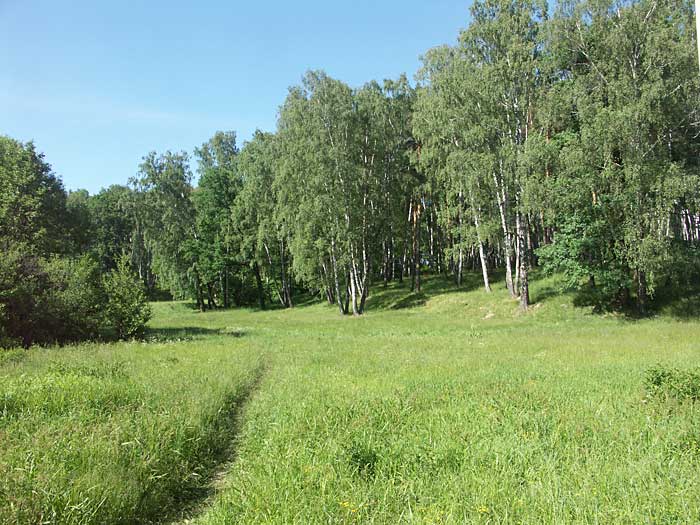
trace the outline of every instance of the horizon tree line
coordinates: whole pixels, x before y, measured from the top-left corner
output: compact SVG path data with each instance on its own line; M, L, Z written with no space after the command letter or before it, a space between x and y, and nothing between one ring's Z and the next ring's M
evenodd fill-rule
M200 310L250 304L292 306L300 291L318 295L343 314L362 315L373 286L408 280L411 291L420 292L423 271L450 276L461 286L465 271L478 270L488 293L494 279L502 279L522 309L528 309L531 268L563 274L566 286L600 309L636 307L643 314L658 292L679 293L690 288L700 269L699 90L693 4L687 0L563 0L550 9L545 2L533 0L477 0L472 7L472 19L455 44L427 50L413 85L406 76L353 88L321 71L310 71L286 95L274 134L258 131L240 148L234 131L218 132L194 152L198 181L195 186L189 153L149 153L126 186L112 186L93 196L82 190L67 194L55 177L47 183L47 167L27 166L23 169L45 172L36 184L15 183L23 202L19 208L6 191L0 206L0 236L8 242L44 243L43 253L68 257L89 251L105 273L115 268L123 252L151 297L163 290L178 298L192 298ZM14 227L21 220L35 223L41 236L29 238ZM49 234L50 224L71 223L66 237ZM32 143L12 146L36 154ZM58 222L48 217L58 208L63 216Z

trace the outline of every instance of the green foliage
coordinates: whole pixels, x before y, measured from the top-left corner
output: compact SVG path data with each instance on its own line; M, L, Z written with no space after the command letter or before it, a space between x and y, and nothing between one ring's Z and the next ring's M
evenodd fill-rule
M231 241L239 248L238 260L244 264L253 272L258 290L258 303L264 309L268 295L279 299L282 306L291 306L291 289L289 240L291 228L288 224L288 210L279 199L288 190L280 188L281 182L279 176L279 141L275 135L256 131L254 137L245 145L238 159L238 165L243 183L232 209L232 226Z
M465 268L481 266L485 290L496 271L504 269L510 296L529 308L529 269L542 265L547 273L563 273L565 289L578 291L577 304L594 305L598 311L625 310L634 304L644 314L681 295L694 305L693 288L700 271L700 82L697 70L693 4L687 0L651 1L577 0L559 3L551 11L542 0L476 0L470 22L453 45L428 50L415 87L405 77L353 87L320 71L309 71L283 101L275 134L258 132L239 150L235 132L218 132L194 152L199 178L195 184L188 152L148 153L128 186L113 186L91 197L85 189L68 192L34 145L0 136L0 339L3 345L60 342L97 337L101 329L96 312L106 300L97 274L117 270L108 280L119 337L141 333L147 314L134 305L144 298L115 288L119 257L125 252L149 297L193 298L200 310L274 302L291 308L295 292L323 296L342 313L362 314L376 282L411 278L417 304L425 299L420 290L420 271L453 275L461 285ZM98 261L98 269L81 256L87 253Z
M700 400L700 369L688 370L684 370L661 365L657 365L647 370L644 381L645 388L647 395L651 398L674 399L678 401L696 401Z
M87 190L78 190L68 192L66 203L66 219L68 223L68 227L66 245L68 253L81 254L88 252L93 244L96 235L95 228L96 218L92 216L91 202L91 198Z
M217 132L209 141L196 151L199 163L198 169L200 176L197 189L192 195L196 216L196 228L197 234L194 248L196 255L199 287L206 290L209 307L217 306L215 296L220 295L224 307L230 307L233 284L233 268L236 261L232 241L231 211L241 185L236 160L238 152L235 132ZM195 297L203 309L203 290L195 290Z
M142 335L150 316L150 308L144 292L143 285L130 269L128 256L123 256L118 263L117 268L103 277L96 261L89 256L77 258L53 257L46 259L30 255L24 247L20 246L6 252L0 263L0 341L4 346L61 343L100 338L109 330L120 339Z
M615 226L603 220L596 221L583 219L575 215L562 220L554 238L554 242L537 250L537 254L545 272L550 274L561 273L566 277L562 282L564 291L575 290L579 292L579 300L584 304L590 304L601 310L625 307L625 293L633 283L627 266L620 263L617 246L609 242L610 237L604 234Z
M685 29L693 24L692 5L685 1L657 3L641 1L618 6L612 2L578 2L561 8L552 25L552 46L564 74L556 97L551 98L547 120L555 151L552 165L549 201L557 228L576 213L578 234L592 245L592 249L568 243L565 232L560 239L570 246L557 247L560 260L569 259L570 278L575 279L582 257L598 281L607 281L608 289L635 290L639 308L643 310L649 296L666 283L683 258L671 246L673 237L689 236L676 226L686 213L683 208L697 199L697 156L698 146L696 124L698 83L695 33Z
M40 297L37 308L42 318L38 323L40 338L35 342L66 342L97 338L100 334L106 300L101 284L99 266L90 256L85 256L78 258L51 258L45 265L49 286Z
M148 153L129 187L114 186L93 196L82 190L67 192L33 144L0 137L0 346L64 343L110 335L123 340L145 335L152 312L146 294L168 288L176 298L194 298L199 310L273 301L290 308L294 289L322 295L342 313L374 312L364 323L339 320L321 303L283 312L220 311L202 315L178 304L159 304L147 341L0 352L0 522L143 523L180 517L182 504L201 492L234 440L237 448L224 489L200 517L202 523L471 523L699 523L698 464L699 335L700 217L700 106L693 4L688 0L573 0L549 9L541 0L475 0L470 23L455 44L427 51L416 88L404 77L354 88L320 71L309 71L281 105L276 133L257 133L239 152L235 132L218 132L196 151L199 179L195 187L188 153ZM635 303L643 314L652 299L675 317L620 321L614 312ZM234 418L264 370L266 375L241 424ZM479 288L505 266L506 285ZM664 415L646 400L675 401ZM436 274L457 275L459 290ZM411 290L393 282L411 274ZM435 273L420 287L421 269ZM462 271L481 265L480 277ZM640 379L648 396L639 402Z
M100 334L105 297L101 287L98 266L89 256L78 258L54 258L46 259L32 255L25 246L19 245L6 251L0 262L0 322L4 335L4 344L20 343L24 346L35 344L63 343L96 337Z
M113 185L88 199L87 205L91 221L91 238L89 242L90 250L99 261L102 271L106 272L115 268L122 253L126 251L130 253L135 263L147 264L147 261L140 261L139 246L133 246L134 241L138 238L133 210L134 202L134 197L129 187L118 185Z
M352 313L362 314L371 283L373 269L387 268L389 245L400 243L405 250L408 243L399 232L404 228L406 208L419 209L421 198L413 193L418 182L408 163L411 144L410 118L413 90L404 77L380 85L373 81L356 90L321 71L310 71L305 75L302 85L291 89L280 112L277 153L279 157L275 187L277 194L276 219L292 257L293 274L310 289L323 292L330 303L337 303L342 313L348 313L348 303L352 302Z
M145 292L143 285L132 270L127 256L123 255L117 263L117 267L105 276L103 282L104 289L107 296L107 302L105 308L105 320L107 324L113 331L117 338L124 339L142 336L152 313Z
M162 287L170 290L175 297L185 297L198 288L198 280L195 208L192 199L192 175L189 165L189 156L184 152L177 153L167 152L161 155L151 152L143 160L139 168L138 177L130 180L135 196L133 210L137 227L138 248L142 258L147 258Z
M649 299L676 278L679 267L688 270L686 252L694 250L698 240L692 225L697 223L698 178L697 101L699 87L695 36L691 3L683 0L660 3L644 1L622 3L585 1L558 4L552 20L541 2L477 1L472 8L473 22L462 32L457 46L432 49L425 55L413 129L422 146L418 162L444 196L440 217L444 229L454 237L446 253L454 256L475 245L494 245L504 258L507 280L510 276L514 244L527 247L518 259L529 258L528 249L544 245L538 254L550 269L567 273L567 283L603 309L627 307L632 297L643 312ZM490 226L500 222L501 232Z
M0 249L12 244L23 243L35 253L44 255L58 252L65 253L67 250L65 233L67 229L66 194L60 181L51 171L50 165L44 161L44 155L37 152L33 143L24 144L5 136L0 136L0 215Z
M3 255L0 259L0 311L4 345L11 346L13 342L29 346L34 340L34 331L38 329L41 321L36 307L43 290L48 289L48 277L43 270L41 260L35 256L28 255L24 245L21 244L3 251Z

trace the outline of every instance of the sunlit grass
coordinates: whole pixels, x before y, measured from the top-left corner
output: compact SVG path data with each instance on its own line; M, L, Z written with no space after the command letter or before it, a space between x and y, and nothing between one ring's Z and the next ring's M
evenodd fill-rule
M699 324L663 319L631 321L615 316L599 317L572 306L571 297L544 294L551 281L544 280L534 285L533 297L540 302L523 316L501 288L490 296L477 287L469 293L442 290L438 296L430 291L440 283L428 283L423 304L401 308L406 289L378 294L384 310L372 310L363 320L339 319L322 306L274 314L276 330L260 333L269 340L272 371L248 409L238 459L228 477L228 484L199 523L686 523L700 520L700 454L679 446L698 430L698 410L690 404L671 409L645 400L643 372L658 361L684 367L700 364Z
M499 284L492 295L482 291L475 275L461 292L436 277L427 280L422 294L412 294L403 286L376 287L364 318L339 317L336 309L319 303L290 310L236 310L200 314L179 303L156 303L149 343L95 345L7 354L0 368L0 390L5 408L0 419L0 520L26 522L127 523L178 515L202 489L216 464L236 452L220 490L193 512L197 523L690 523L700 521L700 413L692 402L667 402L644 391L645 372L658 363L684 370L700 366L700 322L663 317L634 321L615 315L600 316L573 306L572 297L556 294L553 279L538 279L532 286L533 308L524 315ZM247 404L240 428L232 424L229 410L238 407L259 374L261 380Z
M68 348L33 349L25 354L12 353L0 369L0 523L132 523L162 516L179 507L181 501L202 487L205 478L234 438L233 416L257 377L261 367L260 352L244 342L225 336L211 335L204 341L86 345Z

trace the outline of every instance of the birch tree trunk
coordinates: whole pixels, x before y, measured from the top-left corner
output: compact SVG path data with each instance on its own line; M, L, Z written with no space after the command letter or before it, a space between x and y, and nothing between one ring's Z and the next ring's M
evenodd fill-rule
M354 316L358 316L359 314L357 298L358 293L357 278L355 270L351 264L349 270L348 268L349 276L350 292L352 308L352 312Z
M486 291L491 292L490 284L489 281L487 264L484 252L484 245L480 231L480 208L475 207L475 202L472 191L470 191L470 198L473 215L477 237L478 247L484 285Z
M254 276L255 276L258 295L259 305L261 310L265 310L265 297L263 285L259 266L257 262L255 262L253 268Z
M342 296L340 292L339 279L337 268L337 260L335 254L335 242L336 241L332 240L330 253L333 276L335 291L335 295L336 299L339 309L341 315L344 315L347 311L347 307L345 308L343 307Z
M516 212L516 231L515 254L515 265L516 271L515 275L514 288L519 295L520 292L520 286L519 286L521 274L521 268L520 261L522 249L521 236L521 216L520 212ZM517 205L517 197L516 199L516 207Z
M525 230L527 226L527 222L526 218L520 216L520 211L518 211L518 222L519 254L519 265L520 285L520 306L521 310L527 310L530 302L529 295L528 268L528 263L529 259L526 252L525 254L527 244Z
M507 210L506 206L507 200L507 195L505 190L499 182L499 178L494 170L493 177L496 186L497 200L501 220L501 224L504 235L504 258L506 269L506 282L509 293L513 298L517 297L516 291L514 287L512 271L513 239L507 224Z
M412 267L413 265L411 291L421 292L420 269L420 226L421 204L419 200L414 204L412 201L412 242L413 246L412 247L413 256Z

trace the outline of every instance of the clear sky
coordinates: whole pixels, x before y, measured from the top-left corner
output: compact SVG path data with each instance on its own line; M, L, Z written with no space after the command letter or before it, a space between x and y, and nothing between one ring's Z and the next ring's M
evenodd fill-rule
M0 0L0 133L25 141L33 139L68 189L86 188L92 193L113 183L123 183L136 172L141 158L150 151L191 151L219 130L236 130L241 144L257 128L274 131L277 112L290 86L299 83L306 69L319 69L356 87L371 79L394 78L405 71L411 79L420 65L419 56L432 46L455 42L460 28L467 26L469 0L355 0L347 1L299 0L295 1L155 0Z

